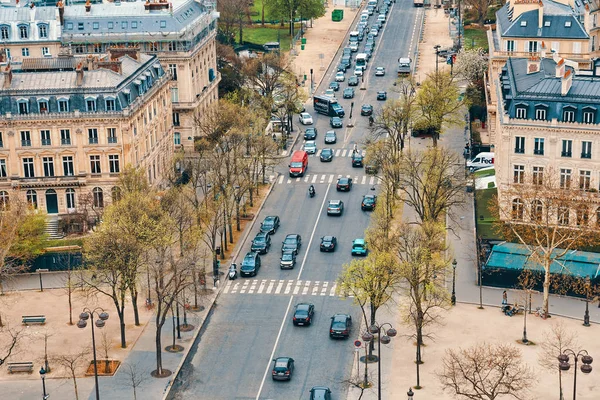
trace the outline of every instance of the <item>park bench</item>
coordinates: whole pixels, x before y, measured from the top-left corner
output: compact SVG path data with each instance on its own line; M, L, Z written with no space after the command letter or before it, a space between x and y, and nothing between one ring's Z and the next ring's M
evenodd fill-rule
M10 373L19 372L25 372L32 373L33 369L33 362L7 362L9 374Z
M34 316L22 316L22 324L26 325L33 324L45 324L47 318L43 315L36 315Z

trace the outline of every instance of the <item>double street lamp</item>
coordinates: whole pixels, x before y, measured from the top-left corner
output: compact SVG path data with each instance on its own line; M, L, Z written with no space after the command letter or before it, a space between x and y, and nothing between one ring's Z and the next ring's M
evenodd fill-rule
M455 290L456 272L457 262L455 258L452 262L453 271L452 290L451 299L451 303L453 306L456 305L456 294Z
M378 400L381 400L381 343L385 344L389 344L392 338L397 335L397 331L393 328L391 324L386 323L379 325L376 322L369 327L369 330L362 335L362 339L367 343L371 343L374 339L374 335L377 334L378 348ZM386 329L386 325L387 327L387 332Z
M82 329L87 326L87 320L91 318L93 321L95 313L98 318L95 322L91 324L92 340L93 355L95 384L96 400L100 400L99 391L98 376L97 361L95 341L94 325L99 328L104 327L105 321L109 318L109 314L105 312L102 308L99 307L92 310L88 308L84 308L83 311L80 315L80 319L77 324L78 328Z
M577 353L570 349L566 349L557 357L559 361L559 371L568 371L571 366L569 362L569 357L571 354L574 358L574 377L573 396L573 400L576 400L577 370L577 364L580 357L583 364L580 368L584 374L589 374L592 370L592 365L593 359L586 350L581 350Z
M42 366L39 372L40 376L41 376L43 391L43 398L41 399L45 400L48 399L49 395L46 393L45 380L45 375L47 371L45 370L43 366Z

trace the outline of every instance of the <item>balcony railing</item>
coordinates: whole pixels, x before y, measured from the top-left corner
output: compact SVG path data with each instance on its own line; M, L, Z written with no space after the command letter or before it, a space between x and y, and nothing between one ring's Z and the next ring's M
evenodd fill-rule
M586 159L591 159L591 153L589 152L582 152L581 154L581 158Z
M42 139L41 142L42 146L51 146L51 139Z
M517 154L523 154L525 153L524 148L515 148L514 152Z
M111 136L109 136L108 139L108 143L117 143L117 137Z
M535 155L544 155L544 150L542 149L535 149L534 152Z
M70 138L64 138L62 139L61 140L61 144L64 145L71 145L71 141Z
M89 144L98 144L98 138L90 137L89 140Z
M561 153L561 157L572 157L572 152L568 151L569 152L563 151Z
M24 147L31 147L31 140L21 140L21 146Z

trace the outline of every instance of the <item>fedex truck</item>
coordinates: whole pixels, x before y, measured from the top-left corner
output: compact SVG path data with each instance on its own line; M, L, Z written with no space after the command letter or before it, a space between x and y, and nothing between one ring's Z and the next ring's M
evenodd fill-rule
M477 154L473 159L467 162L466 166L470 171L474 171L486 167L494 166L494 152L482 152Z

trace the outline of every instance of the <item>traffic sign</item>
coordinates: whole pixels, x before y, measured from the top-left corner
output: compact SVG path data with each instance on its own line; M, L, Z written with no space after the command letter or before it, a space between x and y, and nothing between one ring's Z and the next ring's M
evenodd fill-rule
M354 344L356 348L360 348L362 344L363 343L359 340L356 340L354 343Z

